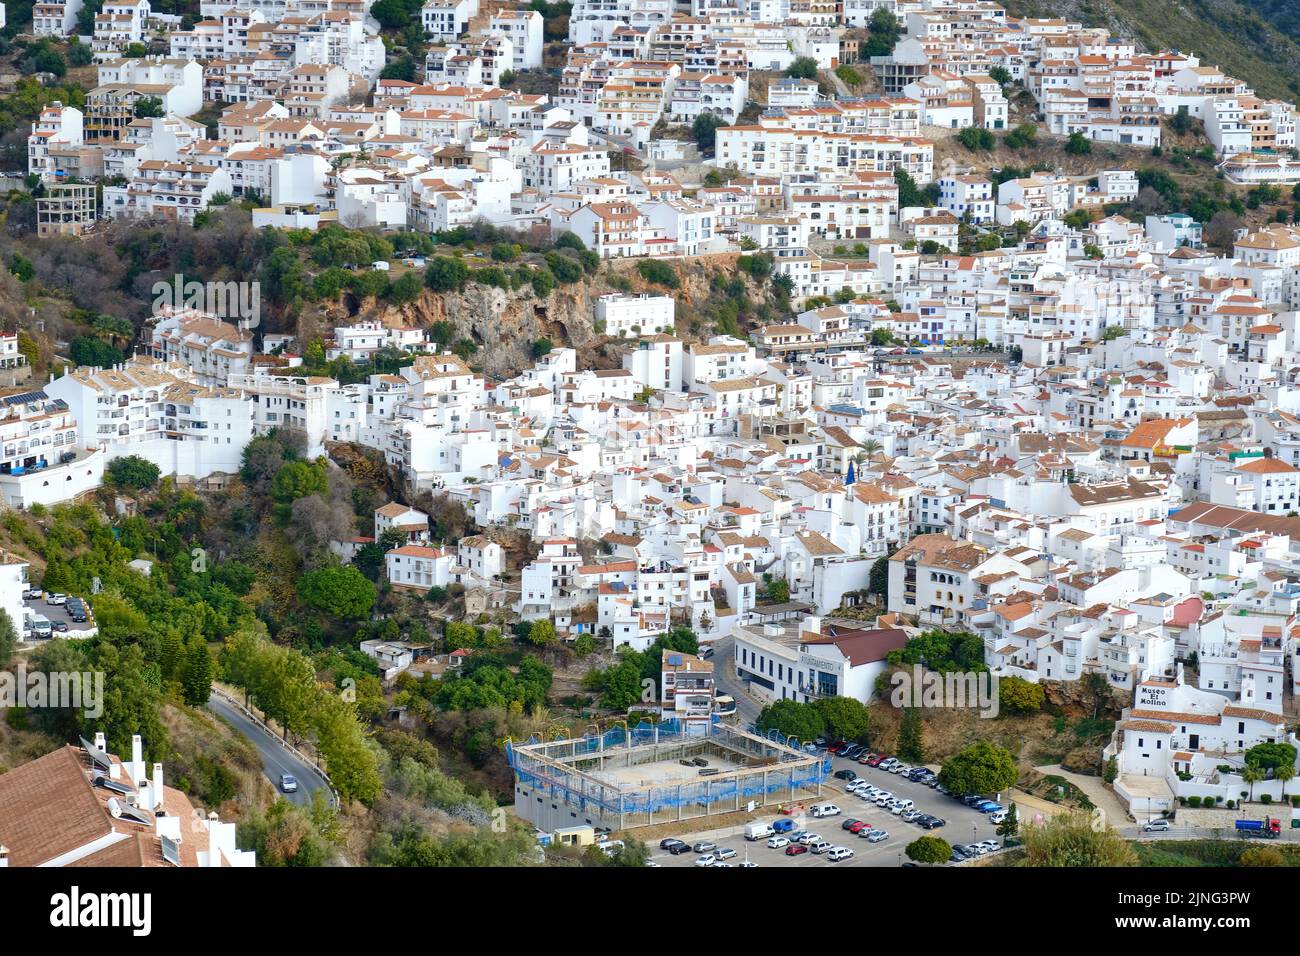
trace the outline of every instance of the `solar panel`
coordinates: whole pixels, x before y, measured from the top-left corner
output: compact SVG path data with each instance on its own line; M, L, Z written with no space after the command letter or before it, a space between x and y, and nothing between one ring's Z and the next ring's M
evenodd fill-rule
M120 795L127 795L132 792L130 788L122 784L118 783L103 775L97 775L94 780L94 786L101 788Z
M108 798L108 808L111 815L116 819L123 819L146 826L151 826L151 820L137 809L121 802L114 798Z
M43 391L34 391L6 397L2 401L7 405L24 404L48 400L48 395Z
M82 737L80 741L83 748L97 765L107 769L111 769L111 762L106 754L98 749L94 744Z
M181 866L179 843L166 836L161 836L162 853L165 860L175 866Z

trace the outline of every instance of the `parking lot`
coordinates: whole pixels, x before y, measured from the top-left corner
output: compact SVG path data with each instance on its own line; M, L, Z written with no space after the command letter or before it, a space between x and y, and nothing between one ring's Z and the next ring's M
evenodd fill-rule
M55 628L61 623L67 626L66 632L53 631L52 637L73 638L83 638L91 636L97 631L92 615L88 615L88 621L80 623L73 621L70 616L66 605L49 605L43 597L24 601L24 607L30 610L31 614L45 616Z
M747 860L760 866L834 867L857 866L900 866L908 861L903 851L907 844L924 834L939 837L959 845L999 838L987 816L928 786L854 761L832 757L832 775L823 787L822 798L800 804L808 808L814 803L833 803L843 811L840 815L816 819L805 813L794 815L795 830L811 830L833 845L851 848L855 855L838 863L811 852L789 857L783 849L768 848L766 839L749 842L743 836L744 825L718 830L672 834L690 845L705 839L738 852L728 863L738 864ZM848 781L833 778L834 772L851 769L872 785L889 791L899 798L913 800L917 809L947 821L945 826L929 831L845 791ZM688 852L675 856L659 848L657 839L650 848L652 861L662 866L693 867L699 854ZM890 834L887 840L874 844L841 828L846 819L858 819ZM770 823L781 817L775 806L753 816L753 821Z

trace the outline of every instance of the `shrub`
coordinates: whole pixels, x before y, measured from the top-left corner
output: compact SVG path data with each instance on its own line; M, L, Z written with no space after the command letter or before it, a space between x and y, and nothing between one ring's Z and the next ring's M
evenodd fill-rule
M678 276L672 266L665 262L657 260L644 260L637 263L637 271L645 281L671 288L677 288L679 284Z

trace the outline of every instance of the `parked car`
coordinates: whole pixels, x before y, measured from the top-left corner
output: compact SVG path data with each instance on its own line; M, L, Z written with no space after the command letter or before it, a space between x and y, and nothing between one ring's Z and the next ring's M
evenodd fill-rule
M775 849L781 849L790 845L790 840L783 836L774 836L767 841L768 848Z
M946 825L946 821L941 818L931 816L919 822L925 829L930 830L942 827Z
M856 759L858 763L865 765L869 765L871 760L875 755L868 752L861 752Z
M709 853L717 848L717 844L706 840L698 841L693 845L693 851L697 853Z
M822 818L841 814L842 810L837 805L830 803L818 804L812 806L810 812L814 818Z
M842 830L850 830L856 823L862 822L854 818L846 818L842 823Z
M683 854L691 851L691 846L685 842L677 841L674 844L668 847L668 852L674 856Z
M811 831L805 831L798 836L797 844L806 846L819 841L821 839L819 835Z
M901 819L905 822L916 822L922 815L921 811L913 810L905 810L901 815Z
M989 814L989 821L995 825L1003 823L1007 817L1007 811L996 811Z
M51 593L46 598L47 605L56 606L66 604L67 598L66 594L60 593Z
M69 629L68 623L61 621L57 622L53 622L53 631L62 633L67 632Z
M849 780L857 779L857 775L853 770L843 769L835 772L834 776L836 779Z
M1000 849L1000 844L995 840L985 840L977 844L978 847L982 848L984 852L992 852Z
M854 851L850 848L839 846L834 847L826 854L828 859L833 862L838 862L842 860L850 858L854 855Z
M695 866L700 867L708 867L713 866L715 862L717 862L714 856L710 854L699 856L694 863Z
M874 754L868 761L869 766L878 768L884 760L888 759L884 754Z
M859 753L860 754L863 748L857 744L852 744L845 750L840 753L840 756L846 759L855 759Z
M834 845L824 840L813 843L809 846L809 850L814 854L822 854L832 849Z
M1159 820L1153 820L1142 826L1142 832L1168 832L1170 828L1169 820L1161 819Z
M713 854L717 860L728 860L737 856L737 852L733 849L725 847L720 847Z
M681 841L675 838L665 838L659 843L660 849L668 850L674 845L683 843Z
M889 838L889 832L882 830L874 830L865 838L871 843L877 843L885 841Z
M808 852L808 847L800 844L791 844L785 848L785 855L790 856L797 856Z
M872 825L864 821L856 821L852 826L848 828L851 833L858 834L865 830L869 830L872 829Z

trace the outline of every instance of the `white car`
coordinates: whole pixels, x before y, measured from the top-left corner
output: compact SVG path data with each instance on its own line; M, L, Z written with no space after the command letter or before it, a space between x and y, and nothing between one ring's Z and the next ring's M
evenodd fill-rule
M898 763L890 767L889 772L892 774L902 774L911 770L912 768L906 764Z
M814 854L822 854L827 852L833 848L833 844L825 840L813 843L809 847L810 852Z
M731 859L738 855L736 850L730 848L721 847L713 854L717 860L721 860L723 861Z
M819 805L814 805L811 809L811 815L816 818L828 817L838 815L842 813L841 808L834 804L823 804Z
M711 867L717 862L716 858L711 854L707 854L697 858L693 865L700 867Z
M745 861L738 864L738 868L754 868L759 866L759 864L755 862L751 861Z
M1143 832L1165 832L1169 831L1170 827L1168 820L1161 819L1150 821L1142 827Z
M803 845L807 846L820 841L821 837L817 834L812 832L807 832L799 837L798 842Z
M893 798L886 792L876 796L873 802L877 807L887 807Z
M790 845L790 840L783 836L774 836L767 841L767 847L774 849L780 849Z
M46 603L53 606L64 605L66 604L67 596L62 593L51 593L46 598Z
M827 854L827 858L834 863L854 856L854 851L849 848L841 846L835 846Z
M989 815L989 821L995 825L1003 823L1007 816L1007 811L998 811Z
M906 808L901 802L895 801L886 807L891 814L899 816L904 813Z

